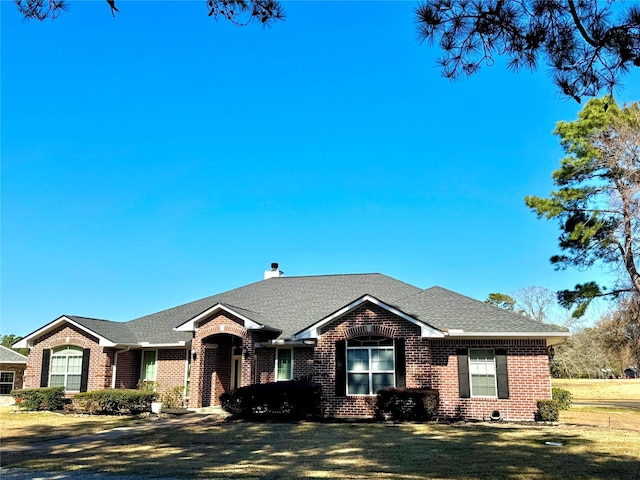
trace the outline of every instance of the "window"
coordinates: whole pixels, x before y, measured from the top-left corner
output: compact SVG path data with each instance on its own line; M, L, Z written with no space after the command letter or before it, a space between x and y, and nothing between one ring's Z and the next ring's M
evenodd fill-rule
M192 350L187 350L186 354L187 366L186 364L184 397L188 399L190 394L191 374Z
M471 395L475 397L497 397L496 372L496 367L494 351L491 349L471 349L469 352L469 370L471 386Z
M145 382L148 381L152 382L156 380L156 364L157 350L145 350L142 354L142 362L141 381Z
M64 346L52 350L51 357L51 364L49 374L49 381L48 385L51 387L57 387L62 386L68 391L80 391L82 370L83 354L82 348L71 346Z
M14 372L0 372L0 395L9 395L14 388Z
M347 395L374 395L380 389L395 386L395 366L393 340L389 338L374 336L366 336L352 339L347 342Z
M283 381L290 380L293 378L292 357L292 349L276 349L276 381Z

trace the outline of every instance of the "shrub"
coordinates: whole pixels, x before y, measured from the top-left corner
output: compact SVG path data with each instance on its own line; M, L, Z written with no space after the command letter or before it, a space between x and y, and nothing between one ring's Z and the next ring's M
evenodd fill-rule
M243 418L264 418L297 419L320 414L321 384L298 380L289 381L250 385L228 392L223 393L220 397L222 407L225 411Z
M139 390L125 389L107 389L80 393L75 395L73 399L74 404L80 409L93 414L133 414L150 410L151 403L157 398L156 392Z
M537 400L537 411L535 417L536 421L553 422L558 421L559 417L559 413L558 402L554 400Z
M43 388L36 388L28 389L14 390L9 394L14 398L20 409L31 411L42 410L46 410L53 411L62 409L66 401L64 387L47 387Z
M437 390L433 389L401 388L386 388L378 391L376 399L375 413L375 417L379 419L388 419L398 421L425 421L433 419L437 414L439 403L439 395Z
M537 404L536 421L542 421L553 422L558 421L560 410L567 410L571 407L572 395L568 390L555 387L552 390L552 400L538 400Z
M160 397L160 400L163 404L163 410L170 409L180 409L183 405L183 394L184 386L176 386L163 392Z
M552 390L552 398L557 404L559 410L568 410L571 406L573 396L569 391L555 386Z

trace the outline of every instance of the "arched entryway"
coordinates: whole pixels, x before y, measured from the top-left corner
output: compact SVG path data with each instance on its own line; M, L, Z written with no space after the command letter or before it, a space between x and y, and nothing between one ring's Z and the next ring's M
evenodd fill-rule
M220 405L219 397L223 393L232 389L238 388L243 385L243 339L235 335L224 333L219 333L203 339L202 345L204 353L202 361L202 394L201 401L203 407Z

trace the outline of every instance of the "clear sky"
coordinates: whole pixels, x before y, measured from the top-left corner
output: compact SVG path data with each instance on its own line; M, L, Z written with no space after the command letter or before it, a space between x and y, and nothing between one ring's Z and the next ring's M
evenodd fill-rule
M278 262L287 276L341 273L380 272L424 288L439 285L484 301L490 292L508 292L534 284L556 290L602 275L597 272L555 272L547 259L557 251L557 224L537 219L523 204L525 194L547 195L562 152L552 132L557 121L575 119L581 106L560 97L543 66L536 74L507 72L500 63L456 84L442 78L435 62L438 50L416 41L412 2L286 2L287 21L266 29L256 26L241 28L207 17L205 2L118 2L121 13L113 18L105 1L70 1L71 11L52 22L23 21L11 1L1 1L2 334L25 335L63 314L124 321L262 279L271 262ZM640 99L640 71L624 77L625 87L616 93L620 102Z

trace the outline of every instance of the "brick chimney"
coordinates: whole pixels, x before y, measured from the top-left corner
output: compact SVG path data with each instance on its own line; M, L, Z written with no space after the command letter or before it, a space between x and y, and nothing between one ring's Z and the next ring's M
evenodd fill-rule
M271 278L284 276L283 272L279 270L279 266L278 263L271 263L271 269L264 272L264 278L265 280Z

